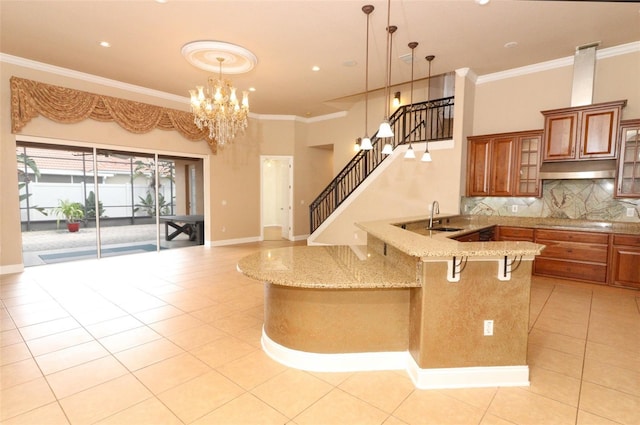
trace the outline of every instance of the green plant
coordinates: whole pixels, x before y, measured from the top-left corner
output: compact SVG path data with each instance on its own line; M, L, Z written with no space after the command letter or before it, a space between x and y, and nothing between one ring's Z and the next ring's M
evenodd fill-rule
M51 210L52 214L58 217L58 223L59 225L59 220L62 216L68 223L73 223L83 218L84 216L84 208L82 204L78 202L72 202L68 200L59 200L59 205Z
M86 218L96 218L96 204L95 193L91 190L88 196L85 201L86 211ZM101 200L98 204L98 211L99 217L103 217L105 211Z
M151 192L147 192L146 197L139 196L140 202L141 203L135 204L136 207L134 211L138 211L140 209L144 210L148 216L155 216L156 210L156 205L155 200ZM162 193L159 194L158 204L160 208L160 215L167 215L170 210L170 203L166 201Z
M28 169L30 169L36 177L40 177L40 172L34 159L30 157L23 153L17 154L17 158L18 170L17 168L19 183L19 190L25 188L31 180L28 174ZM19 195L20 197L20 201L24 200L32 194L28 194L24 193Z

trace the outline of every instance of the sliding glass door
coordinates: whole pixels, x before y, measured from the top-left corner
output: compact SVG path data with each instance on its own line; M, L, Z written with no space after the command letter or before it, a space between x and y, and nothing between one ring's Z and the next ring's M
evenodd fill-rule
M100 213L95 217L99 231L99 245L100 257L105 257L158 250L155 183L156 165L155 155L101 149L97 149L96 161L99 172L103 176L98 186L98 194Z
M17 162L20 179L20 209L22 225L25 266L138 253L204 244L203 185L203 160L199 159L99 148L81 148L53 145L36 145L32 143L18 143ZM80 227L75 231L66 231L67 221L73 222ZM75 211L76 217L67 218Z
M16 150L19 184L20 208L22 235L23 259L25 266L49 264L97 257L96 231L90 225L94 209L92 205L95 201L95 193L94 156L93 149L63 146L20 143Z

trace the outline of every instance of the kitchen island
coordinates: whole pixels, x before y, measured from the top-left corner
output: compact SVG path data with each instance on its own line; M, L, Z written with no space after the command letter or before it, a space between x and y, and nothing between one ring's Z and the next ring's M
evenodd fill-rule
M409 229L424 229L425 217L358 223L368 234L366 247L326 246L281 248L257 253L241 260L237 266L244 274L265 283L265 313L262 342L265 350L271 357L284 364L302 369L330 371L406 369L417 388L438 388L528 385L527 350L531 262L543 247L530 242L457 242L450 237L478 230L481 226L462 221L456 216L439 215L438 220L460 230L455 232L435 231L417 232Z

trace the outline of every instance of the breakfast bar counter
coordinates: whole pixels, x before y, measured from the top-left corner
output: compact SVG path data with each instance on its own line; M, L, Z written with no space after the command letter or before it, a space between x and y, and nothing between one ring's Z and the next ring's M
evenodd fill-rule
M316 371L343 371L397 369L407 370L417 388L436 388L528 385L527 351L531 262L544 246L528 242L457 242L450 235L479 230L483 225L465 224L458 233L423 231L422 217L357 224L367 232L367 246L303 246L262 251L244 258L238 264L238 269L247 276L265 282L265 309L262 342L265 353L287 366ZM420 231L409 230L416 222ZM439 220L448 220L448 216L440 215Z

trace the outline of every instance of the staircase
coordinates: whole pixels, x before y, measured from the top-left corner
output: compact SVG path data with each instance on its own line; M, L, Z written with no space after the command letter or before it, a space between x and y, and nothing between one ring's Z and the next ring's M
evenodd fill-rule
M452 137L453 125L454 97L448 97L414 104L401 106L389 119L394 136L391 142L394 148L402 144L430 141L446 140ZM377 167L387 157L382 152L386 140L377 137L377 132L371 139L373 149L364 151L359 150L349 162L310 205L310 230L311 234L334 212Z

